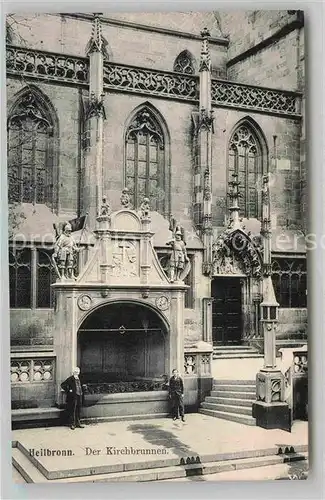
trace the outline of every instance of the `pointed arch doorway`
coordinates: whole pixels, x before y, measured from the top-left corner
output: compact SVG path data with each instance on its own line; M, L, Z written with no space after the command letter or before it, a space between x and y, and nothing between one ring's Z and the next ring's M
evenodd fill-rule
M84 319L78 331L78 361L84 381L95 390L100 386L105 393L124 392L150 389L155 382L162 381L163 376L169 373L168 358L167 352L168 348L168 326L156 310L139 303L121 300L112 302L97 308Z

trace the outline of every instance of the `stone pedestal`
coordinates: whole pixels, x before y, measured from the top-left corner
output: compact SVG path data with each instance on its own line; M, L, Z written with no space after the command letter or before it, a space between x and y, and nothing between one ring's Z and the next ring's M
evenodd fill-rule
M272 429L277 428L290 431L291 427L291 419L289 405L283 401L284 397L284 379L280 370L267 368L261 370L256 377L256 402L253 403L252 412L253 417L256 418L256 425L268 429Z
M256 425L263 428L268 429L281 429L286 430L290 432L291 428L291 421L289 408L287 404L283 402L275 403L270 404L261 402L254 402L252 408L252 415L256 420Z
M213 352L212 344L203 341L199 341L194 345L184 347L184 367L182 367L182 372L184 368L184 396L185 410L188 412L197 411L201 403L210 393L212 389L212 384L213 380L211 372L212 350Z

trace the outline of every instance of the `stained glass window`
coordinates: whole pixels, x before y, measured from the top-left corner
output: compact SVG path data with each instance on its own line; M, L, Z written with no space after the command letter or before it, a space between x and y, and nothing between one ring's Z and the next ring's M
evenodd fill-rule
M273 260L272 265L272 279L276 298L282 308L305 308L307 305L307 297L306 293L307 287L306 259L282 259L278 258Z
M166 180L166 155L165 140L162 128L149 109L142 109L135 117L127 130L126 139L126 154L125 183L130 192L130 197L134 208L139 208L144 197L149 197L151 210L155 210L164 213L167 209L167 196L168 184Z
M29 248L17 249L11 248L9 252L10 299L10 308L27 308L31 309L38 308L51 308L54 304L54 295L50 285L55 281L55 275L51 259L51 251L47 249L36 248Z
M261 146L253 130L248 125L242 125L236 129L231 138L229 146L228 177L230 182L234 173L238 174L238 181L240 182L239 191L240 195L239 204L241 215L248 218L260 218L261 214L260 192L261 188L261 178L263 171L263 167L262 163L263 159Z
M52 145L53 128L52 124L41 108L33 92L28 92L21 97L8 120L8 168L9 202L28 203L44 203L51 204L53 196L53 186Z

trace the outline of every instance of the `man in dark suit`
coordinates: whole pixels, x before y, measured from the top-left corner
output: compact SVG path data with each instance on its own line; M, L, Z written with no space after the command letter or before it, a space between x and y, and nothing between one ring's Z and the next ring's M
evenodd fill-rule
M184 387L182 378L180 377L177 369L172 370L172 376L169 382L169 396L171 401L172 413L173 420L177 420L180 416L183 422L185 422L184 411L184 404L183 399L184 391Z
M70 427L73 431L76 427L81 428L85 427L80 423L80 411L82 403L84 392L84 387L81 383L79 378L80 370L77 366L73 371L73 374L64 381L61 385L62 390L66 393L66 399L68 416Z

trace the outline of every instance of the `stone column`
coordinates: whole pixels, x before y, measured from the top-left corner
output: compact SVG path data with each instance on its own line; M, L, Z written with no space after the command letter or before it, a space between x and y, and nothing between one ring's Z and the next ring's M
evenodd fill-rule
M141 229L143 233L143 237L140 241L140 265L141 269L140 274L140 278L141 284L148 284L150 268L151 268L151 260L152 256L151 247L151 239L153 234L150 230L150 217L143 217L141 220Z
M184 293L186 288L185 286L172 291L170 310L170 332L169 355L169 367L170 371L175 368L183 375L184 369Z
M105 283L109 283L112 273L112 249L110 228L111 226L111 219L109 215L105 216L98 216L96 220L97 222L96 236L100 239L100 250L101 254L100 273L100 278L101 282Z
M212 308L213 298L211 297L205 297L202 299L203 309L203 341L212 344L213 341L212 336Z
M99 16L95 14L93 24L91 37L87 47L87 54L89 57L89 98L85 116L86 122L85 126L88 133L88 145L85 157L85 167L83 191L83 211L89 212L89 221L90 227L94 227L102 197L103 131L103 121L105 117L105 112L103 102L103 75L104 47Z
M62 405L62 396L60 384L71 374L73 369L77 364L77 296L76 291L73 286L58 283L53 285L56 292L56 305L54 317L54 348L56 355L56 401L57 405Z
M256 424L266 429L278 428L290 431L291 427L291 423L289 406L284 400L284 379L281 370L277 368L276 359L276 327L278 320L278 309L279 305L276 301L271 276L266 276L263 280L263 300L260 305L261 309L261 326L264 337L264 366L258 373L256 377L256 401L253 405L253 415L256 419Z
M212 174L211 170L212 166L212 144L213 118L211 106L211 63L208 40L210 34L206 28L201 32L202 40L202 46L199 73L200 71L200 87L199 102L200 108L198 130L199 138L198 143L199 149L198 168L201 186L203 185L202 214L201 228L204 247L203 273L210 276L212 264L212 240L213 236L212 227L212 186L211 184Z

